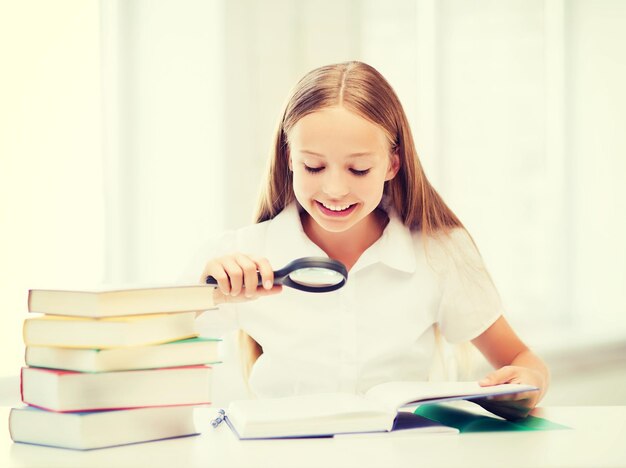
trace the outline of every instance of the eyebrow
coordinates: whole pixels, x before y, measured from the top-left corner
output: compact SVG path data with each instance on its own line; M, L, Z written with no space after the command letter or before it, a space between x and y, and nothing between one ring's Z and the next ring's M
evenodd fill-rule
M375 154L373 152L369 152L365 151L367 152L358 152L349 154L348 157L352 157L371 156ZM300 150L301 153L304 153L323 158L325 157L323 154L317 153L313 151L307 150Z

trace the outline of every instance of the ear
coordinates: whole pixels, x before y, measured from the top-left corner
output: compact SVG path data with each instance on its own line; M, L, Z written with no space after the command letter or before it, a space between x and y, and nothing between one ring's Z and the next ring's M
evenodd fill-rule
M394 178L398 172L400 168L400 159L397 153L391 154L385 179L386 182Z
M293 172L293 165L292 158L291 158L289 150L288 151L287 149L286 154L288 161L288 167L291 172Z

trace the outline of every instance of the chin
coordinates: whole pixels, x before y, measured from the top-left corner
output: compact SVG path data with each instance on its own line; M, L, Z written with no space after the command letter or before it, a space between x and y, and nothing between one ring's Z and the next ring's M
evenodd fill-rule
M323 222L325 221L314 218L315 222L323 229L328 232L335 233L341 233L350 230L354 225L354 223L346 224L348 223L343 223L340 225L333 223Z
M330 219L318 213L311 214L309 211L310 217L314 220L316 224L324 230L331 233L342 233L350 230L364 220L360 215L360 213L353 213L349 219Z

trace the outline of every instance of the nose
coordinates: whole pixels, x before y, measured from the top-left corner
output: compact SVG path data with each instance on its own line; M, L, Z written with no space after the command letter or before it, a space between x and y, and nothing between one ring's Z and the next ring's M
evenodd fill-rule
M350 190L347 179L343 173L339 170L328 170L324 176L322 187L323 193L331 198L339 199L347 195Z

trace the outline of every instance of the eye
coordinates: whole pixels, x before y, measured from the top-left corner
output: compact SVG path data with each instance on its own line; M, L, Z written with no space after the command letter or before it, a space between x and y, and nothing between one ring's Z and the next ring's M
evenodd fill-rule
M360 170L354 169L350 169L350 170L354 175L359 176L364 176L369 173L370 169Z
M324 169L324 167L323 166L317 167L313 167L307 166L305 163L304 167L307 172L312 173L318 173Z

